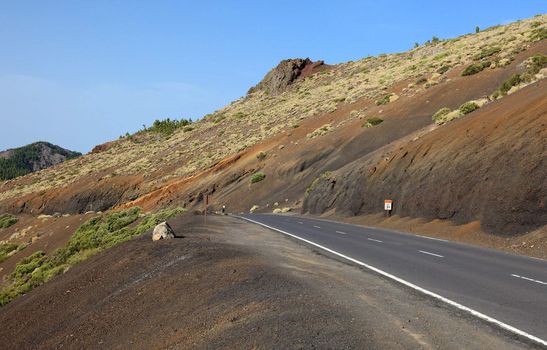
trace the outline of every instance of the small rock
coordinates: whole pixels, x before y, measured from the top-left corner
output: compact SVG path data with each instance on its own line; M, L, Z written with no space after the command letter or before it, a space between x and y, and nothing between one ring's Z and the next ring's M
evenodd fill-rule
M259 207L258 205L253 205L250 210L250 213L253 213L260 208Z
M162 239L170 239L175 237L174 232L170 226L165 222L163 222L159 224L154 228L152 236L152 240L155 241Z

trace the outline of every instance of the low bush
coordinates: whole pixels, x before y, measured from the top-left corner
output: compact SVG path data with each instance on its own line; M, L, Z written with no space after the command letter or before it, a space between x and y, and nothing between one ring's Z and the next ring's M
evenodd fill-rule
M481 50L481 52L474 56L474 59L479 60L493 55L500 52L502 48L498 47L491 47L489 48L488 48Z
M261 172L256 172L258 173L253 174L250 179L251 183L257 183L265 179L266 175L265 174Z
M535 28L532 32L531 37L532 39L537 41L547 39L547 28L545 27L538 27L540 28Z
M376 105L385 105L389 103L390 101L391 94L388 94L384 96L383 97L376 101Z
M470 113L475 110L479 108L479 105L476 103L472 101L470 101L463 104L459 107L459 111L464 115Z
M142 217L141 208L135 207L123 211L106 213L92 218L79 227L65 246L57 250L50 256L41 251L36 252L20 261L16 266L13 272L7 280L11 283L0 291L0 305L4 305L21 295L46 282L53 277L67 270L75 264L97 253L115 245L128 240L149 230L159 223L183 211L181 208L173 209L167 209ZM141 221L137 225L132 225L141 217Z
M257 153L256 158L260 161L264 160L267 156L267 154L266 153L261 151L262 152Z
M0 244L0 263L4 261L13 254L14 254L14 251L20 250L19 246L17 244L9 243L2 243L4 244Z
M461 74L462 76L466 76L476 74L480 72L491 65L491 61L483 61L485 62L475 63L470 65L463 70Z
M364 124L363 123L362 127L370 128L379 124L383 122L383 119L376 117L370 117L372 118L368 118Z
M452 111L449 108L445 107L444 107L440 109L432 116L432 120L436 122L440 120L449 113Z
M8 214L5 214L0 216L0 228L7 228L13 225L18 222L18 218L12 215Z
M330 124L326 124L319 128L308 134L307 133L307 138L310 139L312 139L318 136L321 136L326 134L332 130L332 124L328 123Z
M440 67L437 71L437 73L442 74L446 73L450 68L450 66L444 66Z

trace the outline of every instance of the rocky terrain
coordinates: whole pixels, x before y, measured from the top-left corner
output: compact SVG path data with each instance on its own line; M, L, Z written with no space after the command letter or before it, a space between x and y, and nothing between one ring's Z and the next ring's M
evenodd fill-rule
M3 288L14 282L9 278L22 260L41 251L48 260L58 249L66 246L80 225L100 217L139 206L143 220L162 209L182 207L191 212L204 210L204 197L208 195L212 212L225 204L229 212L294 212L371 223L424 234L447 235L450 239L469 242L543 258L547 257L546 175L545 150L547 111L545 82L547 59L547 15L542 15L451 39L434 39L407 52L381 55L347 63L329 64L303 59L284 60L243 97L196 121L157 121L140 132L98 145L91 153L24 176L0 182L0 214L6 223L0 230L0 239L5 258L0 264ZM383 217L383 199L394 199L394 209L389 219ZM96 250L79 252L84 258L96 254Z

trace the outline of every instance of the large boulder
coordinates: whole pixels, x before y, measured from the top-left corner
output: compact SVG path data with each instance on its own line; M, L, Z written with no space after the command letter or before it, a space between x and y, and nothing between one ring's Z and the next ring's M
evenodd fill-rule
M175 237L173 229L171 228L167 222L162 222L155 227L152 234L152 240L155 241L162 239L170 239Z

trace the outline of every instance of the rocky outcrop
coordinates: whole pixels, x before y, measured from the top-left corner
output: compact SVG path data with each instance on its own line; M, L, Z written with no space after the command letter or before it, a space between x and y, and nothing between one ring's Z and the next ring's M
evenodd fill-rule
M153 241L157 241L163 239L171 239L175 237L173 229L171 228L167 222L162 222L155 227L152 234L152 239Z
M272 95L277 95L288 89L291 84L300 77L304 77L313 73L316 68L324 65L324 61L312 62L309 58L303 59L297 58L299 59L287 59L282 61L274 68L267 73L263 80L249 90L248 94L258 91L263 91Z

